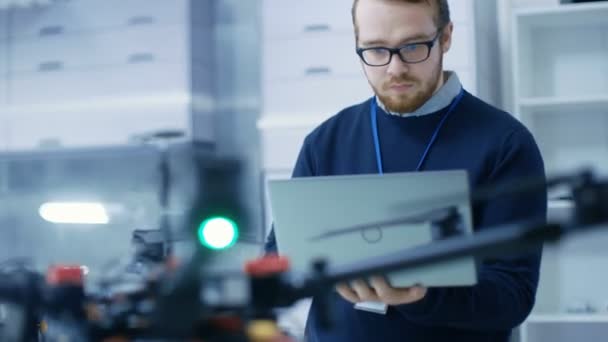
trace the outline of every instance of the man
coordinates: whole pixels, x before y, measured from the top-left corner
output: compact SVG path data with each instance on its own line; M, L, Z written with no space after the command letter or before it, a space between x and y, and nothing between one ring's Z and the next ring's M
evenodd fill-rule
M467 169L472 188L510 182L529 177L544 178L544 166L536 144L528 130L510 115L489 105L462 89L456 73L443 71L443 56L450 48L453 29L446 0L354 0L352 12L358 54L365 74L375 94L371 99L343 110L322 124L306 137L293 173L294 177L457 169ZM333 303L338 323L332 330L323 331L312 309L307 324L308 341L507 341L513 328L522 322L533 307L538 279L540 259L540 249L534 253L484 260L478 275L478 284L472 287L450 288L392 288L381 276L338 285ZM546 191L536 191L524 195L499 197L473 206L474 229L478 230L504 223L527 219L544 219L546 215ZM380 301L389 305L387 313L383 315L354 309L353 304L362 301ZM267 243L267 250L277 250L272 232Z

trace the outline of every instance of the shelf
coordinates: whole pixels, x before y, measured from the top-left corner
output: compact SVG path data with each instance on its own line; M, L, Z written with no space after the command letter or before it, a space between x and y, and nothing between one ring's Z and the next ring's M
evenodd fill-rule
M608 3L604 2L586 2L588 3L568 4L563 4L555 6L526 7L515 10L515 14L518 16L540 16L544 18L554 15L565 15L578 14L588 12L592 13L597 11L608 10Z
M551 104L556 105L564 104L570 100L594 103L598 100L604 103L608 92L608 81L605 76L608 69L608 37L606 33L608 26L608 3L548 7L539 11L517 13L515 17L515 29L513 33L514 92L520 97L517 102L523 103L524 98L534 97L529 105ZM590 94L598 94L595 98L587 96Z
M205 109L211 111L213 108L213 102L210 97L201 95L194 97L190 94L178 91L171 93L155 93L136 96L125 96L119 97L111 96L75 101L25 105L9 105L1 106L0 108L5 115L9 117L19 117L31 115L66 113L98 112L122 110L137 108L150 108L184 106L190 104L197 106L197 109Z
M525 323L608 323L608 314L533 314L528 317Z
M597 24L605 24L605 16L608 11L608 3L604 2L587 2L589 3L566 4L555 6L548 6L533 8L523 8L515 11L516 18L530 27L561 27L573 27L582 25Z
M549 200L548 203L548 208L551 209L572 209L574 208L574 204L572 200Z
M575 108L579 110L582 107L589 110L606 110L608 107L608 95L600 95L596 96L572 96L568 97L564 96L558 97L530 97L519 99L519 107L524 110L530 110L542 112L571 110Z
M329 118L329 116L318 116L305 115L305 113L298 114L290 113L290 116L274 115L264 115L257 121L257 128L260 130L268 130L308 128L311 130Z

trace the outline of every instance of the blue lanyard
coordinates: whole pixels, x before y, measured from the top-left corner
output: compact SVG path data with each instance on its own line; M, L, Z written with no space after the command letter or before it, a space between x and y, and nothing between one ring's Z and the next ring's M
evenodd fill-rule
M432 146L435 142L440 131L445 121L461 100L464 94L464 89L461 89L460 92L452 102L450 106L437 126L417 166L416 171L420 171ZM370 112L372 132L373 136L378 171L382 176L383 170L382 158L377 125L377 107L376 98L374 97L371 102L371 108Z

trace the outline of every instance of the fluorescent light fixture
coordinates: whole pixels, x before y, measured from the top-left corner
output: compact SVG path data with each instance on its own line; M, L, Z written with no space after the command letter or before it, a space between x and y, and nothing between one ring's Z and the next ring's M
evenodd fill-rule
M48 202L41 205L39 209L39 215L47 221L54 223L79 224L105 224L109 223L109 218L106 209L101 203L91 202Z

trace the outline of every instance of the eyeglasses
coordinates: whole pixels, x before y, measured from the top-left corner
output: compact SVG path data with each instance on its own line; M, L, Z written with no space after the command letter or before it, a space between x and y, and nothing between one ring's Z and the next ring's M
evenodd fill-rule
M439 30L436 35L432 40L428 41L406 44L396 48L381 47L359 48L355 50L364 63L370 66L384 66L390 63L394 54L397 54L402 62L411 64L423 62L429 58L431 50L435 44L440 35L442 30Z

